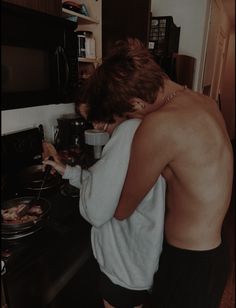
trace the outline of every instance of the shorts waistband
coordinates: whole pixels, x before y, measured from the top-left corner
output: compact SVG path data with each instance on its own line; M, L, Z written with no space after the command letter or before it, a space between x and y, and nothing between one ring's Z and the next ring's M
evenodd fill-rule
M175 254L180 255L182 254L186 256L188 255L191 256L209 256L207 255L211 256L217 254L218 254L225 249L225 244L222 242L215 248L207 250L191 250L177 247L170 244L165 240L164 239L163 246L163 251L170 252L171 254Z

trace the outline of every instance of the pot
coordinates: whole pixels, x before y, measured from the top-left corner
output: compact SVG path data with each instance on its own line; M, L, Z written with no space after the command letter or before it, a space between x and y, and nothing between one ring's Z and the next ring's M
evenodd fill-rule
M23 187L24 190L36 192L40 190L43 181L44 175L44 166L42 165L34 165L25 169L20 173L19 177ZM53 189L59 186L61 181L61 176L57 173L53 174L48 174L47 178L45 180L44 186L42 187L42 191L45 191Z
M43 198L39 198L38 202L42 210L42 214L36 219L32 221L25 222L19 223L6 223L3 221L1 221L1 225L2 237L14 237L19 236L18 237L34 233L40 229L42 228L45 223L48 216L51 205L48 200L47 200ZM21 203L27 203L31 201L31 200L36 197L31 196L27 196L25 197L17 198L8 200L2 203L2 209L8 209L12 207L16 206Z

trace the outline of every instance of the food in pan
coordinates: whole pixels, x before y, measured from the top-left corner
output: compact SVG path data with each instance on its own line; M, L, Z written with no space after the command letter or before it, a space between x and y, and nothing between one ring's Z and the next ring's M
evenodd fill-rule
M1 209L1 214L3 222L6 223L12 224L13 223L23 223L32 221L37 220L42 213L43 213L42 209L40 205L33 205L29 210L26 215L25 215L21 217L22 218L18 217L18 214L26 205L27 204L22 202L17 205L6 209Z

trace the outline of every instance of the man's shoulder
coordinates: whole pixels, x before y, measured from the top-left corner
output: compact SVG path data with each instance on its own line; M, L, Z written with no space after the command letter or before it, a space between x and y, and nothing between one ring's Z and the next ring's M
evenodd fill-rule
M140 126L145 127L152 130L154 127L159 130L167 129L176 125L176 113L169 110L159 110L155 111L150 113L151 114L146 115L142 122Z
M157 150L162 149L167 149L173 151L173 149L177 149L183 142L187 142L189 135L190 129L193 122L190 115L183 115L181 110L177 108L159 110L151 113L144 118L138 129L140 137L147 138L152 142L153 146L155 146Z

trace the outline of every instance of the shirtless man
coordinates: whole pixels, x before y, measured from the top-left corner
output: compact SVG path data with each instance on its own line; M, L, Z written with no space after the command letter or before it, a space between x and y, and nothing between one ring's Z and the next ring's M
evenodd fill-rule
M227 278L227 252L224 244L221 239L221 232L222 224L230 202L232 185L233 169L233 158L231 145L222 116L215 101L208 97L195 92L172 81L163 73L145 48L136 40L129 40L116 45L110 55L96 71L90 82L88 99L92 113L92 118L96 114L97 120L109 120L114 113L118 115L124 114L134 117L144 118L136 132L133 142L129 167L118 206L115 213L116 219L123 220L130 216L161 174L165 177L167 184L167 189L165 231L165 243L160 262L159 269L154 278L153 295L153 307L172 308L218 308Z

